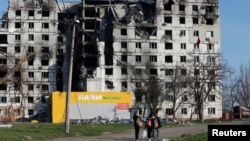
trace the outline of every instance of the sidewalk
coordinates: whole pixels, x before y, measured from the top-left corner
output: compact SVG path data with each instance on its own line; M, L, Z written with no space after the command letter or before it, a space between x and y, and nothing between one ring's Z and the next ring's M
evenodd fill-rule
M160 134L159 139L161 140L165 139L167 141L167 139L172 138L180 137L185 134L194 134L201 133L207 131L207 124L191 124L189 125L173 127L161 128L160 130ZM121 132L117 133L107 133L100 136L92 137L77 137L65 138L61 138L50 140L51 141L135 141L134 136L134 130L130 130L130 131ZM235 120L233 121L217 123L212 123L215 124L232 124L232 125L236 124L240 125L241 124L245 124L250 125L250 120ZM141 139L138 141L146 141L146 139Z

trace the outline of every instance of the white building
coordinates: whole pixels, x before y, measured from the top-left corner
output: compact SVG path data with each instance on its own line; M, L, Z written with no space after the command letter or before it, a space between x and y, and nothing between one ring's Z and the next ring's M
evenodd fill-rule
M67 91L68 85L68 69L70 65L69 59L73 39L75 39L74 46L74 55L72 81L72 91L94 91L105 92L110 91L114 92L127 91L134 92L138 82L138 78L148 79L137 73L147 74L147 76L153 76L165 83L169 83L169 77L167 72L177 66L185 66L190 69L190 63L188 60L195 58L201 62L211 62L216 64L220 64L220 22L218 0L111 0L83 0L82 3L57 3L53 0L9 0L8 14L7 18L3 19L3 26L0 30L0 44L1 50L5 51L0 63L3 66L0 74L3 76L11 69L15 66L15 60L22 56L26 56L31 53L35 54L22 62L22 69L16 69L15 73L11 73L9 77L10 80L1 85L0 96L0 114L3 120L11 104L15 118L34 115L44 109L48 109L47 105L44 99L54 91ZM219 90L213 93L208 100L204 101L204 118L220 118L222 115L222 103L220 85ZM176 113L177 118L189 118L194 107L189 104L183 104ZM171 102L166 101L162 103L162 109L159 113L162 118L171 115ZM79 21L79 24L74 22L75 15ZM76 32L73 36L72 29L76 27ZM142 100L138 107L142 108L143 102ZM17 84L21 85L20 89L17 89ZM21 80L16 83L11 80ZM196 45L199 39L199 46ZM151 67L146 66L150 63Z

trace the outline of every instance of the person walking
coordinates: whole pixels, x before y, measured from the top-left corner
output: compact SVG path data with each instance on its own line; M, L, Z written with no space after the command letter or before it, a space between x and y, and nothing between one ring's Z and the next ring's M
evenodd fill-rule
M159 139L160 129L162 126L160 119L157 115L158 114L154 114L155 119L154 120L154 126L155 126L153 130L153 137L156 141L157 140Z
M147 133L148 141L152 141L151 140L153 136L152 134L154 133L152 132L154 128L154 118L155 118L153 114L151 112L147 118L146 117L146 122L144 128L145 129L147 129Z
M134 112L133 118L135 133L135 140L138 141L139 137L140 128L142 127L142 123L141 116L139 115L141 115L139 111L135 111L137 112Z

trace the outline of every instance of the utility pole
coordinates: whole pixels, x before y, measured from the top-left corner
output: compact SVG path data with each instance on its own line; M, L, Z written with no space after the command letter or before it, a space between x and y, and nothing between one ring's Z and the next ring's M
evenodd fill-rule
M75 22L76 20L76 16L74 16L73 27L72 38L71 47L69 67L68 85L67 95L66 100L66 112L65 127L65 132L68 133L70 132L70 116L69 118L70 114L70 100L71 94L72 78L73 66L74 54L75 38L75 32L76 26Z

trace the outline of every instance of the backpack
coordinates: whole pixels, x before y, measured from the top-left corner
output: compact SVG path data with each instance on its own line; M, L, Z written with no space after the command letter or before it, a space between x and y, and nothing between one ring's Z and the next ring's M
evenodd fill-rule
M146 126L151 127L152 123L151 125L151 119L148 119L146 122Z

